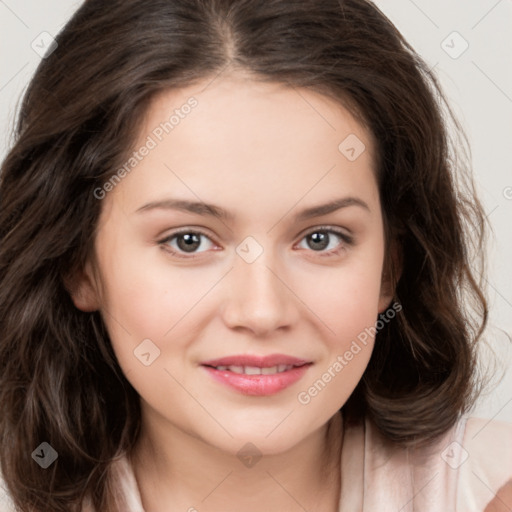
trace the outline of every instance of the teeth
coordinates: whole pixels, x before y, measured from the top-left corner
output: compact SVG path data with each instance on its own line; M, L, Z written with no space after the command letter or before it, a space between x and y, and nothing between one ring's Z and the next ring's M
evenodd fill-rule
M244 368L244 373L248 375L261 375L262 371L262 369L258 367L255 367L247 366L245 367Z
M234 373L240 374L253 375L270 375L284 372L290 370L295 366L291 365L286 365L282 364L277 366L261 368L259 367L245 366L219 366L215 368L219 371L230 371Z

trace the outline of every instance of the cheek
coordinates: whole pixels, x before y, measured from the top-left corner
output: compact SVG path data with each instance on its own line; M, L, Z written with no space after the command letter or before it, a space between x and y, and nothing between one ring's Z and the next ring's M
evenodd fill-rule
M184 316L204 293L210 284L200 270L193 275L188 271L170 265L166 262L165 255L157 248L133 248L126 254L113 246L109 254L117 254L115 261L111 258L104 258L103 277L105 293L103 300L104 309L114 318L109 319L111 324L120 323L129 332L133 331L146 337L162 338L180 318Z
M294 287L300 297L304 297L304 301L317 318L331 334L334 343L342 343L354 336L370 325L374 325L378 316L381 275L381 261L379 248L376 248L376 257L370 254L366 256L362 255L357 258L338 268L329 268L309 274L303 273L297 278Z
M358 383L370 359L374 344L375 326L378 319L381 273L382 249L381 245L376 245L373 251L358 254L358 258L335 270L331 269L323 273L316 273L302 280L301 293L314 315L310 315L317 323L316 332L324 332L325 355L315 372L314 377L308 384L314 387L304 389L305 394L305 403L326 388L326 390L315 403L326 402L341 406Z
M312 308L323 326L324 357L320 360L311 376L303 385L297 396L297 401L314 420L312 426L318 425L327 416L332 415L343 406L359 382L369 362L374 346L375 325L378 317L378 307L379 287L374 285L374 277L371 272L360 275L353 272L345 274L340 272L337 279L332 275L324 284L322 292L310 296Z
M114 244L103 251L102 279L104 292L102 299L102 315L111 338L112 344L120 363L131 366L134 360L134 350L144 339L150 339L161 349L161 341L165 335L184 314L188 295L195 293L191 287L184 287L180 281L185 280L178 273L171 279L164 271L156 258L143 258L136 248L129 251L122 251ZM171 290L181 289L179 296ZM111 258L107 254L116 256Z
M104 257L102 270L105 293L103 300L103 317L107 327L115 354L124 372L135 387L143 389L156 375L155 370L176 367L181 368L187 362L188 348L200 334L202 315L207 317L210 312L201 313L209 291L216 283L219 277L215 271L200 268L184 269L168 263L164 254L157 249L149 251L145 249L138 252L137 248L123 252L113 246L103 254L117 254L116 258ZM142 346L159 355L148 369L137 357ZM162 377L168 380L167 373ZM141 353L148 353L146 349Z

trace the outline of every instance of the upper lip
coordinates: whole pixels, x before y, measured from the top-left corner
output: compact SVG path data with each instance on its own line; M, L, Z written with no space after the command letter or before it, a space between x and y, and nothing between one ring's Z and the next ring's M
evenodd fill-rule
M311 363L311 361L281 354L274 354L265 356L249 355L234 355L206 361L200 363L205 366L217 367L222 366L244 366L264 368L269 368L280 365L286 365L301 366L305 364Z

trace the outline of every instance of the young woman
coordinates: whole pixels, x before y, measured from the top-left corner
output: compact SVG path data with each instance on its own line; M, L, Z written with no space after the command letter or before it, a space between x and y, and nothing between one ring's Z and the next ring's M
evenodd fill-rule
M473 257L481 258L485 219L463 162L454 158L443 119L449 112L434 76L385 16L366 0L87 0L57 37L58 47L41 62L21 105L16 142L2 165L0 187L0 462L6 493L4 510L156 512L185 511L486 511L512 508L512 427L505 423L466 417L484 381L476 373L477 344L487 319L487 306Z

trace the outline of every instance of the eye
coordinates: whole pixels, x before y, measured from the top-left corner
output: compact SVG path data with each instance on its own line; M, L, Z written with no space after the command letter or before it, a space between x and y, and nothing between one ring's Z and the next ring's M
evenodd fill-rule
M209 250L216 246L209 236L200 231L188 229L173 233L158 242L164 249L172 255L177 257L190 259L196 257L196 255ZM306 249L310 249L314 252L318 252L320 256L325 257L335 256L354 243L352 236L338 229L322 226L310 231L302 238L301 243L304 241L307 245Z
M215 246L215 245L207 235L199 231L190 230L175 232L159 242L159 243L165 250L178 257L189 258L195 257L194 254L203 252ZM199 251L197 250L201 247L203 250ZM205 239L208 243L203 243Z
M305 242L307 246L306 249L309 248L316 252L321 252L320 256L330 257L338 254L349 246L354 245L353 237L340 230L329 227L319 227L306 234L301 241Z

